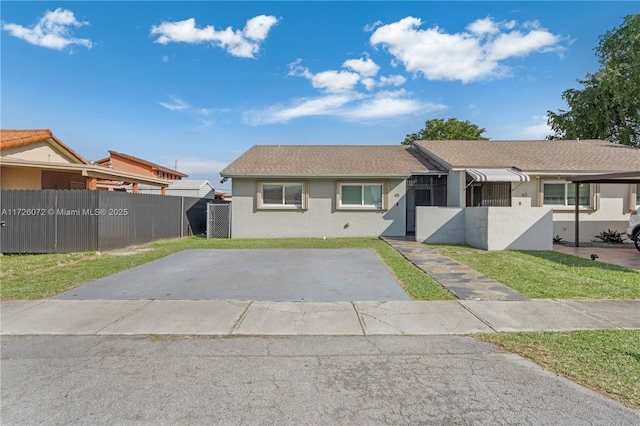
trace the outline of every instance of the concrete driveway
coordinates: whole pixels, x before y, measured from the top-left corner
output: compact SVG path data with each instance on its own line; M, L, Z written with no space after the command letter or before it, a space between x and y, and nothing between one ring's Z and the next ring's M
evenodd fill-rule
M178 300L217 299L275 301L405 301L410 299L375 252L369 249L269 249L221 250L201 249L183 251L166 257L95 281L58 295L55 299L79 300L86 299L118 300L123 299L169 299Z
M631 268L640 269L640 252L634 248L631 244L625 244L629 248L623 248L613 247L609 248L597 247L577 247L558 245L554 245L553 248L555 251L587 259L591 259L592 254L598 255L597 262L608 263Z

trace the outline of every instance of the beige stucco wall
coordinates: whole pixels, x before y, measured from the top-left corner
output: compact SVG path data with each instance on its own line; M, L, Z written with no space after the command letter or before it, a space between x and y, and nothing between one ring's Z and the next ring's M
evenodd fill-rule
M600 196L599 202L596 210L589 210L581 211L579 218L580 231L579 240L582 242L588 242L594 240L595 236L608 229L615 230L623 234L628 226L630 197L629 185L625 184L599 184ZM554 226L554 235L560 235L565 241L575 241L575 209L571 208L566 210L554 210L553 216Z
M405 202L406 184L404 179L389 179L388 211L336 211L336 179L309 179L308 209L303 211L293 210L258 210L256 206L257 180L234 178L232 182L232 238L266 238L305 237L316 238L402 236L406 233L406 211Z
M3 189L32 190L37 189L41 189L41 171L37 169L24 168L0 167L0 188Z
M465 189L466 181L466 171L450 171L447 177L447 205L450 207L465 207L466 201Z
M64 156L45 141L39 142L23 146L6 149L1 150L1 156L14 159L43 162L64 163L74 163L70 159Z

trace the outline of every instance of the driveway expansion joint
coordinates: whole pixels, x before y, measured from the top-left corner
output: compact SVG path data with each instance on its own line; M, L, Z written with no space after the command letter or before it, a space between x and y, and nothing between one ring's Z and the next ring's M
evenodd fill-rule
M230 335L233 335L237 330L246 317L247 313L249 310L254 301L252 299L247 305L236 321L231 328L229 332Z
M456 301L458 305L459 305L480 321L486 325L494 332L498 333L499 331L487 320L486 320L479 315L468 307L458 301Z
M368 335L365 328L364 321L361 314L358 310L354 302L350 302L355 312L361 329L364 336L366 336Z
M124 320L124 319L129 317L139 311L153 302L155 300L149 300L144 304L136 308L116 319L114 321L107 325L97 330L92 334L98 335L106 329Z

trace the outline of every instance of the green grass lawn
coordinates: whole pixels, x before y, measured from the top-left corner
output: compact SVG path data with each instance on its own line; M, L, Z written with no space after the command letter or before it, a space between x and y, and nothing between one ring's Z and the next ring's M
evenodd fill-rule
M583 298L606 299L640 299L640 271L633 269L594 261L551 251L486 251L463 246L437 245L428 245L431 249L462 263L530 298Z
M576 382L603 393L633 408L640 408L640 330L597 330L595 331L548 332L534 332L487 334L473 336L485 341L491 342L508 351L516 353L528 358L547 369L555 372Z
M259 249L282 248L290 249L301 248L364 248L374 250L405 289L416 300L440 300L455 299L452 295L383 241L377 238L299 239L255 239L247 240L225 239L208 239L201 237L191 237L182 239L168 240L149 244L137 248L150 248L151 250L128 256L115 256L107 252L100 254L91 252L86 253L22 255L6 255L0 258L0 294L3 299L37 299L50 296L92 281L186 249Z

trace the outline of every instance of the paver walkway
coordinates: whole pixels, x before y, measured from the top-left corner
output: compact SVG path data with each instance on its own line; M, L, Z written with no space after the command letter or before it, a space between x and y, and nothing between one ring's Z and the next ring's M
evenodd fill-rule
M498 282L490 279L476 271L430 249L423 244L403 237L383 237L382 239L428 275L446 288L457 297L464 300L500 300L521 301L529 299Z

